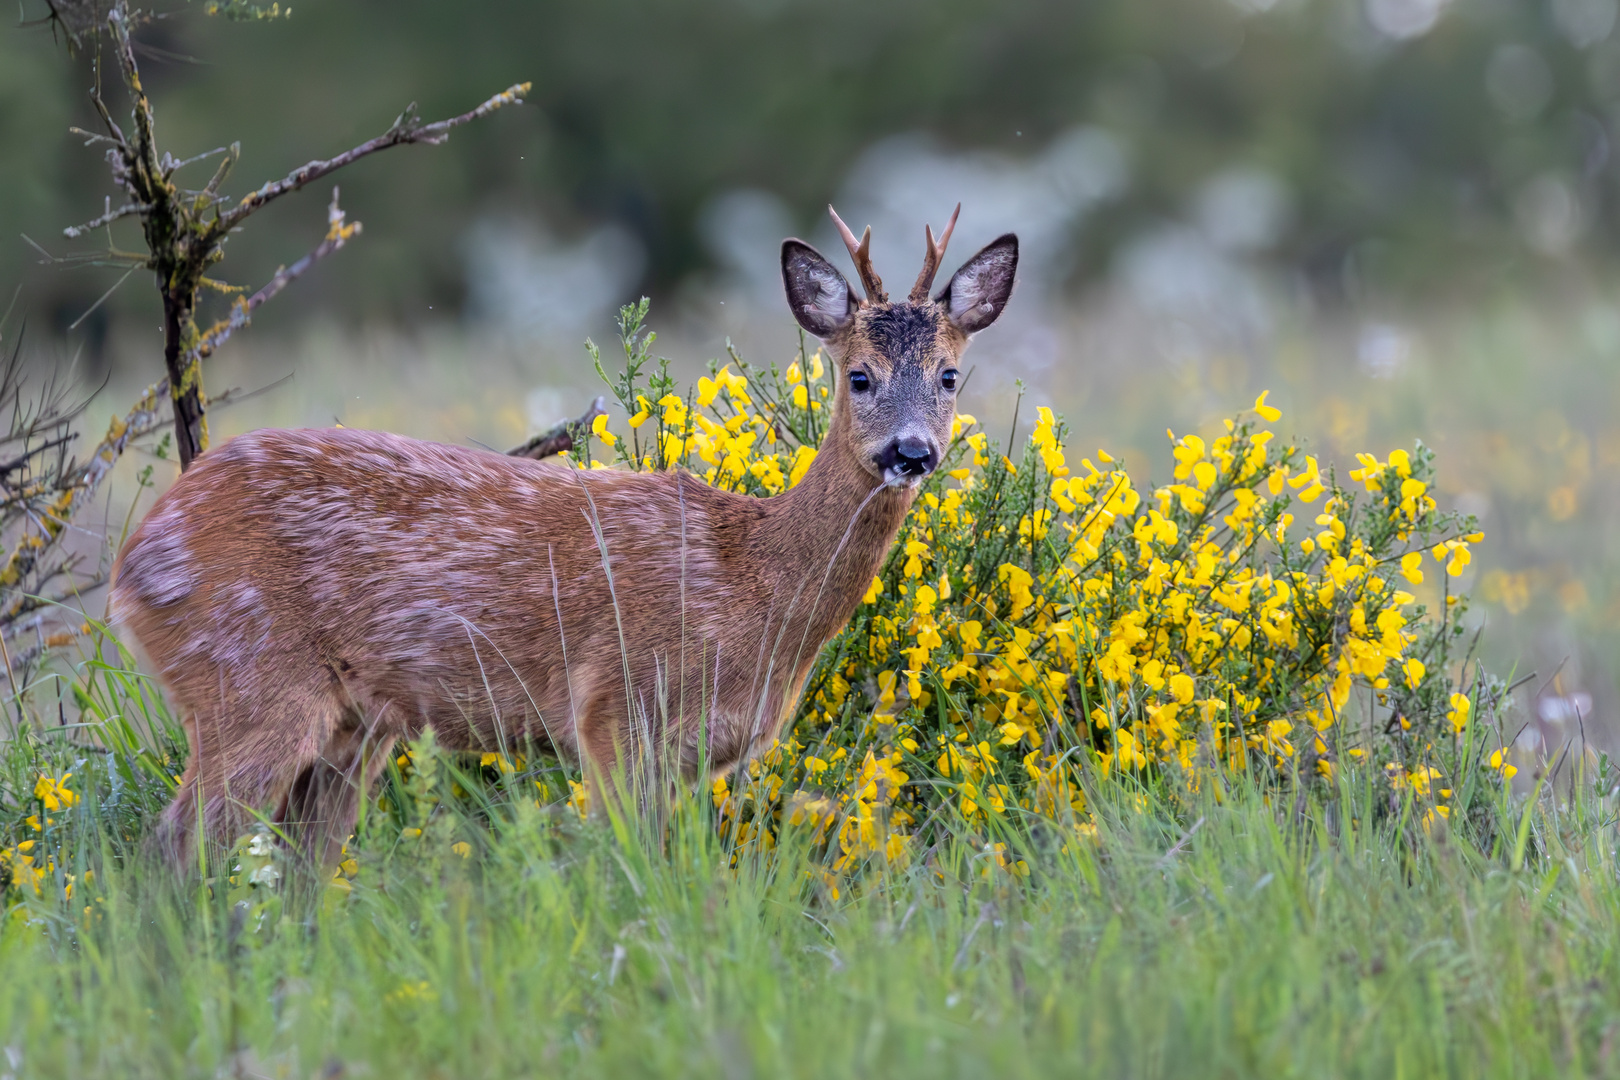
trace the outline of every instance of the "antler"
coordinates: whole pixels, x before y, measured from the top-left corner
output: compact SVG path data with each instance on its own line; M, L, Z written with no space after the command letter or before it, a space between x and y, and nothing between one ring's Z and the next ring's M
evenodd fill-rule
M888 299L881 280L871 263L870 248L871 229L868 225L861 239L857 242L852 232L829 203L829 214L837 227L852 257L866 293L866 303L886 303Z
M925 224L926 251L921 272L908 297L911 303L922 303L930 299L928 295L960 212L961 204L958 203L947 225L936 242L931 231L931 227Z

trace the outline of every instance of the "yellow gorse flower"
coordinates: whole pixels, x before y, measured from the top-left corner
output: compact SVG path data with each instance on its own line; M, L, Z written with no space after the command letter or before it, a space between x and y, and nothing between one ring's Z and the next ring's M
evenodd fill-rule
M42 774L37 779L33 793L47 811L57 811L74 805L78 800L78 795L65 786L65 782L72 777L72 773L64 773L59 779Z

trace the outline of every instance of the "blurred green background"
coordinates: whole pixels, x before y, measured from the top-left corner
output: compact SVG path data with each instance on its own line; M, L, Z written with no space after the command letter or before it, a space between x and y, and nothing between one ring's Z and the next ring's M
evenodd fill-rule
M1077 446L1108 445L1141 474L1166 475L1165 427L1206 429L1268 387L1290 426L1336 463L1422 438L1440 450L1445 497L1480 515L1488 538L1471 575L1485 654L1500 668L1540 674L1524 691L1526 739L1558 744L1582 725L1613 732L1620 608L1612 534L1620 521L1620 297L1616 296L1620 0L1192 0L968 3L963 0L690 0L633 4L302 2L286 20L236 23L181 4L137 36L164 143L179 157L240 140L243 158L228 189L238 193L381 132L411 100L429 120L458 113L515 81L533 80L529 104L458 131L445 146L396 149L339 174L344 206L365 235L290 288L210 364L211 388L292 380L214 419L216 437L267 423L352 423L502 447L582 406L596 390L579 341L611 337L614 307L648 293L664 349L688 375L733 340L750 359L785 361L798 341L778 294L777 246L790 233L838 252L823 210L831 200L857 229L871 221L879 271L901 289L920 262L922 225L965 203L947 270L1003 230L1023 239L1020 289L1002 324L982 335L964 407L1009 432L1021 378L1029 405L1051 403L1069 418ZM43 0L24 0L21 21L0 28L0 283L21 285L35 355L107 386L93 411L98 423L161 370L156 297L138 273L73 331L68 329L119 277L114 271L44 267L23 234L54 253L91 250L106 237L68 243L60 229L96 216L112 189L100 154L66 132L91 126L92 50L71 58L46 24ZM323 234L326 185L275 204L232 240L222 277L254 287ZM119 247L139 246L135 225L114 228Z

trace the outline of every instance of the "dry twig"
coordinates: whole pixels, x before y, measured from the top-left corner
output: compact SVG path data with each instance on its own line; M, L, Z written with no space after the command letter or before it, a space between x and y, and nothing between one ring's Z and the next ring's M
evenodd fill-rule
M523 444L507 452L509 456L523 457L538 460L571 450L579 442L583 441L596 416L606 415L606 398L598 395L585 413L576 419L562 422L545 432L535 436Z

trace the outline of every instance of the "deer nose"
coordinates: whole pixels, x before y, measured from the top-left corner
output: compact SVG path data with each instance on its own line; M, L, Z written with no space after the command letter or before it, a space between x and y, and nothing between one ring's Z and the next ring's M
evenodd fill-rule
M931 472L937 463L937 455L932 445L923 439L915 436L898 437L888 448L882 462L886 471L891 470L899 475L924 476Z

